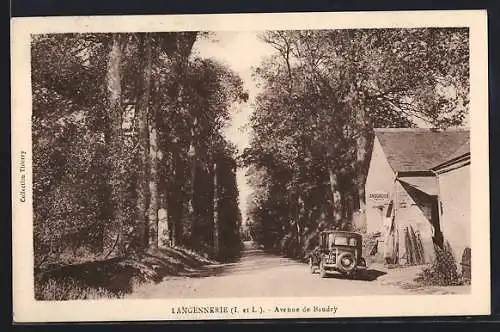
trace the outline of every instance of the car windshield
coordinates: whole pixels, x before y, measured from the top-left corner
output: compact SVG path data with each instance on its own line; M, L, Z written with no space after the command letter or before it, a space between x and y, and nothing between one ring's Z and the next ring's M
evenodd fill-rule
M335 245L354 246L356 246L357 243L355 238L350 238L344 235L334 234L329 234L328 237L328 248L330 248Z
M344 236L336 236L334 242L335 245L348 245L348 238Z

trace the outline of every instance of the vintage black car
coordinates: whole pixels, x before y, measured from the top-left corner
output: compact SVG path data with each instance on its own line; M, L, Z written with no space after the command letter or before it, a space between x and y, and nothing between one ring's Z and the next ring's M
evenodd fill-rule
M319 268L319 275L323 278L332 273L340 273L349 278L355 278L367 268L365 259L362 256L362 235L358 233L345 231L332 230L330 231L324 231L319 234L319 246L309 254L309 268L311 273L315 273Z

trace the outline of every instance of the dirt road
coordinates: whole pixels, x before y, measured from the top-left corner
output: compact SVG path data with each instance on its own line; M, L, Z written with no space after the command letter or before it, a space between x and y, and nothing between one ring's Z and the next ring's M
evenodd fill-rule
M235 263L211 266L202 271L194 271L190 276L174 277L166 277L161 283L141 285L136 288L131 296L133 298L192 298L235 297L304 297L327 296L352 296L387 295L425 293L434 293L449 294L466 292L466 288L442 289L424 289L401 287L400 280L411 279L416 270L390 271L369 267L365 280L349 280L336 275L322 278L317 274L310 274L307 265L290 259L278 257L264 252L260 249L252 248L250 243L246 243L246 248L241 259Z

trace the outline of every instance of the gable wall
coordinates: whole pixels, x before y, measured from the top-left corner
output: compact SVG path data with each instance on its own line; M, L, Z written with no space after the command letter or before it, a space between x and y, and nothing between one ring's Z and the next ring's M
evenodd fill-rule
M471 218L471 206L470 201L471 197L470 188L470 165L465 166L439 175L440 197L442 207L441 224L444 240L449 242L456 260L460 263L464 249L470 246Z
M395 174L388 162L377 137L375 137L368 174L365 186L366 214L367 232L370 233L382 231L383 225L383 220L382 218L393 195L395 182L394 182ZM389 200L383 204L382 210L378 207L382 204L374 201L369 197L370 193L384 192L389 194Z

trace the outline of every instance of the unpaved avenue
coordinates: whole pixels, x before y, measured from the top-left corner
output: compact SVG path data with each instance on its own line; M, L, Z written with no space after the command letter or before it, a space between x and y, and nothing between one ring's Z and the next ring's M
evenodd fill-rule
M186 298L241 297L296 297L368 295L410 294L410 291L393 285L384 284L380 271L374 270L368 271L369 280L349 280L334 276L322 279L318 274L310 274L306 265L292 260L271 255L257 249L246 249L241 260L235 263L209 268L203 273L194 275L190 277L168 277L158 284L152 284L142 285L135 289L131 297L136 298Z

